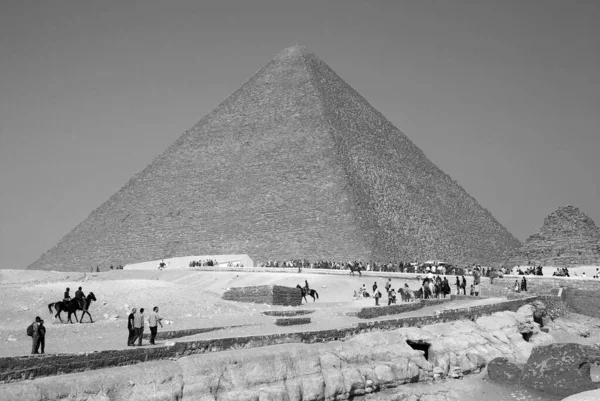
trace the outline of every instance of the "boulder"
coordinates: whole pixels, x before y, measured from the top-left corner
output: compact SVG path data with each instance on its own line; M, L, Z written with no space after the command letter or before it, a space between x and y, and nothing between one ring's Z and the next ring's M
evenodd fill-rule
M587 391L576 394L563 399L562 401L596 401L600 400L600 390L589 390L591 391Z
M488 364L487 369L489 378L494 382L502 384L514 385L520 382L523 367L510 362L506 358L500 357L493 360Z
M536 347L524 367L521 381L524 386L540 391L555 395L566 397L583 391L592 390L600 388L600 383L593 382L591 378L591 365L600 361L600 348L570 343L568 344L558 344Z

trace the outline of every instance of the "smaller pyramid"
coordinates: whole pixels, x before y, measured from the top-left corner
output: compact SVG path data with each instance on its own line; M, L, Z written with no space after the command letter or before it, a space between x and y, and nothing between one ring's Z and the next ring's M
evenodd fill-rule
M562 266L600 265L600 230L591 219L577 208L571 205L560 207L546 218L540 230L529 237L522 247L515 249L505 264L511 266L532 264L546 266Z

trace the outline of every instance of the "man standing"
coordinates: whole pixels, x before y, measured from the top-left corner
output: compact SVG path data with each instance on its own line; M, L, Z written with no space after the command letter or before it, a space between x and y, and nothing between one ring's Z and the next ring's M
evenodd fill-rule
M144 316L143 314L144 310L142 307L139 312L140 313L135 314L134 317L134 321L135 337L133 341L134 344L137 338L138 341L138 346L142 346L142 342L144 326Z
M40 320L38 328L38 348L41 348L40 352L38 353L43 354L45 353L45 339L46 329L44 325L44 320ZM38 350L36 347L36 354Z
M155 340L157 333L157 324L160 324L161 328L163 327L161 322L162 318L158 315L158 312L159 308L155 306L149 316L149 326L151 334L150 339L150 344L155 345Z
M378 287L376 282L375 281L372 287L373 291L373 292L374 296Z
M133 346L134 344L133 343L135 338L134 317L137 310L136 308L132 308L131 312L128 317L128 321L127 325L129 334L128 337L127 345L129 346Z
M38 354L39 342L39 324L41 320L42 319L38 316L37 316L31 326L32 326L32 349L31 353L34 354Z

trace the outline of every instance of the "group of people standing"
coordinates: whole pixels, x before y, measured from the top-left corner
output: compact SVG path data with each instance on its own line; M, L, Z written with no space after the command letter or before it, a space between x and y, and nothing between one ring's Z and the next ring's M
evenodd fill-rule
M27 334L32 337L32 347L31 354L45 354L45 342L46 328L44 325L44 320L37 316L34 321L27 329Z
M142 346L142 342L145 322L144 308L140 308L139 312L134 307L128 317L128 330L129 334L127 344L129 346L135 346L136 339L138 343L137 346ZM157 324L162 328L162 318L158 315L159 308L155 306L148 316L148 325L150 329L150 344L154 346L157 333Z

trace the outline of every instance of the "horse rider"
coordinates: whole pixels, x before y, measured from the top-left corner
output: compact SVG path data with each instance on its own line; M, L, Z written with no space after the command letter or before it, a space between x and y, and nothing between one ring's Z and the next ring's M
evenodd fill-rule
M67 287L65 293L64 291L63 301L65 304L69 304L67 303L70 302L71 298L69 293L70 289L70 288Z
M85 296L82 290L82 287L79 287L77 291L75 293L75 298L78 302L81 307L82 310L85 310Z
M305 282L305 290L306 294L309 294L309 285L306 279Z

